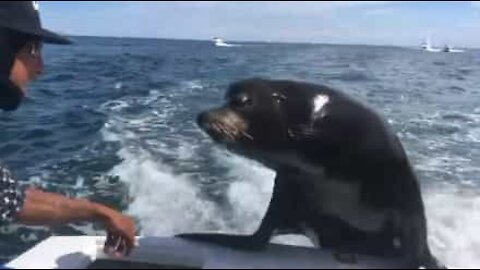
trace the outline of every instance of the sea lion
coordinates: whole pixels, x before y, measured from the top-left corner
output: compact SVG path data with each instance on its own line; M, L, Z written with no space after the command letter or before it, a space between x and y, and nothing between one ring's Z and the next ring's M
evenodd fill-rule
M381 116L369 107L341 92L328 87L309 83L283 80L270 80L254 78L237 82L231 85L226 95L227 105L201 113L198 118L198 124L210 137L233 152L255 160L276 171L274 190L268 210L258 230L252 236L240 236L216 234L184 234L179 237L246 249L259 249L267 245L272 235L282 233L304 233L323 248L331 248L342 254L366 254L385 257L401 258L407 267L443 268L432 255L427 242L427 230L424 206L418 181L400 141Z

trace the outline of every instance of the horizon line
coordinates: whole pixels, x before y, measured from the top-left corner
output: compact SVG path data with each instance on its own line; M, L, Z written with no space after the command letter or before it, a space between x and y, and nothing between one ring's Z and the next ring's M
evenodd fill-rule
M238 43L259 43L282 44L291 44L314 45L320 45L343 46L361 46L384 47L400 47L407 48L416 47L421 48L421 42L417 45L404 45L382 44L376 44L354 43L337 43L300 41L286 41L264 40L236 40L232 39L227 42ZM205 42L212 41L213 37L210 39L183 38L161 37L142 37L120 36L89 35L75 34L63 34L64 36L71 37L76 38L74 37L99 38L105 38L128 39L133 39L156 40L164 40L187 41L198 41ZM479 49L479 47L460 46L453 48L470 49Z

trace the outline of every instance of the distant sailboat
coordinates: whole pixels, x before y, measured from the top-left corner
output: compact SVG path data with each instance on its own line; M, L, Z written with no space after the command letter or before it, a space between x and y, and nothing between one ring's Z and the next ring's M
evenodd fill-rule
M433 52L441 52L441 49L435 48L432 47L431 43L430 38L427 38L422 44L421 46L424 51Z
M239 45L230 44L225 42L221 39L222 38L215 37L213 38L214 44L217 47L234 47Z

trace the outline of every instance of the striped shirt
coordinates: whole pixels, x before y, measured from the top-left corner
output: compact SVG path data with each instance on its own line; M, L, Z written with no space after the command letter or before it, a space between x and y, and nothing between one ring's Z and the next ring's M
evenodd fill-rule
M11 222L15 220L16 216L22 209L24 201L25 196L17 181L13 178L9 170L5 168L0 166L0 223L7 223Z

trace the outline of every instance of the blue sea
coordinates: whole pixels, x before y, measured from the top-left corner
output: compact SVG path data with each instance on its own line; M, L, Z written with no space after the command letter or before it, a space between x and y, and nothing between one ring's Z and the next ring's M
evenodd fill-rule
M74 197L86 198L107 204L134 217L142 235L170 236L177 233L196 231L214 231L250 233L256 229L265 211L270 198L274 173L258 164L231 154L214 144L194 123L199 111L221 104L228 85L234 81L251 77L300 80L332 86L369 104L385 117L400 137L420 179L427 210L430 243L435 254L449 266L478 268L480 261L480 51L468 50L463 53L428 53L415 48L303 44L243 43L238 47L216 47L209 41L192 41L77 37L73 46L45 46L45 74L31 86L23 107L15 113L0 113L0 160L9 166L23 182ZM103 235L102 228L87 222L50 228L5 225L0 227L0 259L6 262L51 235ZM296 236L277 237L276 242L295 244L309 244L304 238Z

